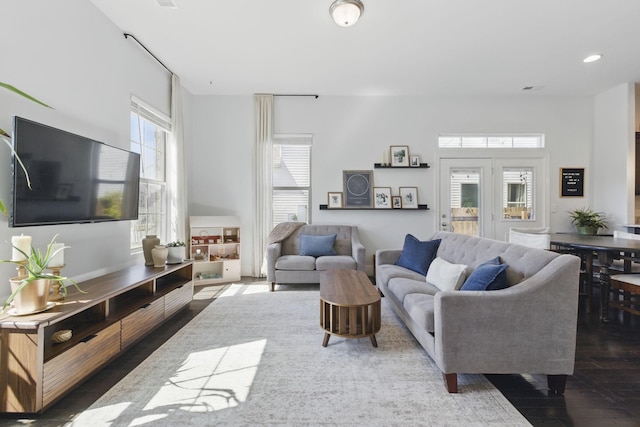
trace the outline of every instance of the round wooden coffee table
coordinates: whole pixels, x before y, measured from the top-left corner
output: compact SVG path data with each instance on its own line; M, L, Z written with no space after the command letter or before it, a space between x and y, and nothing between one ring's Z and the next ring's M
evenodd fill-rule
M364 272L353 270L329 270L321 272L320 279L320 324L325 332L323 343L323 347L327 347L330 336L334 335L347 338L359 338L369 336L373 346L378 347L375 335L381 328L381 301L379 292Z

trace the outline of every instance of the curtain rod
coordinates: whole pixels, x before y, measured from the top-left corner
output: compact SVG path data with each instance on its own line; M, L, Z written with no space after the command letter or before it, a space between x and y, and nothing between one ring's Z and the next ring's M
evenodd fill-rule
M272 96L277 97L313 97L316 99L318 99L319 95L315 94L275 94Z
M136 42L150 55L161 65L166 69L169 73L174 74L169 68L148 49L133 35L128 33L123 33L125 39L129 37L130 37Z

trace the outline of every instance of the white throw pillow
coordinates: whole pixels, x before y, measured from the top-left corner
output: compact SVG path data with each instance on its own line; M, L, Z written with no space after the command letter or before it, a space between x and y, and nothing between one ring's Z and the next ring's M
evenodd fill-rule
M427 272L426 279L428 283L432 284L442 291L451 290L459 290L464 282L466 277L465 273L467 266L462 264L453 264L437 256L431 264Z

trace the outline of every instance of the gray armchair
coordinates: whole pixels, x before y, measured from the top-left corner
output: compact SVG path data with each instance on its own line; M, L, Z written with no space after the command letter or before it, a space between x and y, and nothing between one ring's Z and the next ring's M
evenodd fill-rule
M351 269L365 271L365 249L360 240L357 226L335 225L303 225L281 241L272 243L267 247L266 256L267 280L271 282L271 291L275 291L275 283L320 283L320 271L334 269ZM318 256L300 255L301 244L300 235L313 236L327 236L336 234L335 244L333 248L337 254Z

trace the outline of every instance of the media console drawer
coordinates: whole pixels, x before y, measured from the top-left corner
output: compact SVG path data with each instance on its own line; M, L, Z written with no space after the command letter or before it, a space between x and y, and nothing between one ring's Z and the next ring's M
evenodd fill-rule
M43 380L43 406L47 406L71 387L108 361L120 352L120 322L116 322L108 327L86 338L63 353L44 363Z
M193 297L193 290L194 286L192 281L187 283L165 295L165 318L169 317L181 309L192 301Z
M131 314L122 319L122 349L126 348L148 332L160 324L164 319L164 296L152 302L146 304Z

